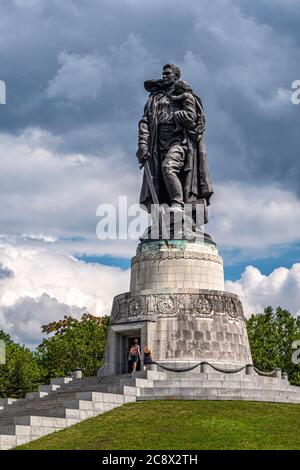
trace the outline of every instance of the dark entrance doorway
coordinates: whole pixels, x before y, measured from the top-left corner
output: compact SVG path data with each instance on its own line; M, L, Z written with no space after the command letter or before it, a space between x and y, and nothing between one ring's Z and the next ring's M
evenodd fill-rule
M127 348L126 352L127 356L125 357L129 358L130 356L130 349L133 344L135 339L138 339L138 343L141 348L141 341L140 337L136 336L128 336L127 339ZM133 361L129 360L127 362L127 372L130 373L132 372L132 362ZM137 364L136 371L140 371L141 369L141 363L140 358Z

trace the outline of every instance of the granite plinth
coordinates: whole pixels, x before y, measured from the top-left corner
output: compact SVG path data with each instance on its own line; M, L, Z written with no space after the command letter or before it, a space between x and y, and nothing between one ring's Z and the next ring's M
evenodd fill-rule
M252 362L242 305L237 295L224 291L223 259L218 254L217 246L211 241L206 239L201 241L173 240L166 243L162 240L153 242L142 243L138 246L136 256L132 259L130 291L119 295L114 298L105 357L104 375L108 374L123 373L127 371L127 352L130 338L138 337L142 348L147 345L151 349L154 361L173 367L191 365L204 361L225 367L239 366Z

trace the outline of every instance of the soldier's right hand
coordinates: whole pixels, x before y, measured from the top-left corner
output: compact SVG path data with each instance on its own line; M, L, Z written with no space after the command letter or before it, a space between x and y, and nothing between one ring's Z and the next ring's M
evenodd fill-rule
M139 163L143 163L147 160L148 156L148 151L147 147L141 146L137 149L136 155L138 159Z

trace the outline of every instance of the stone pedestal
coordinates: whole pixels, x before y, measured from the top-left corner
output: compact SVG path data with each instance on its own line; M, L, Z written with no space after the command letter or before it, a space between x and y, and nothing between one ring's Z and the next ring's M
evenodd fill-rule
M196 291L200 289L207 289L224 291L224 284L223 261L219 255L216 245L211 242L191 242L183 240L169 241L167 246L164 241L156 242L141 243L138 248L136 256L132 259L130 291L133 294L160 294L164 293L189 292L190 288Z
M105 364L101 371L101 376L127 372L127 352L130 338L138 337L142 348L147 345L152 351L153 360L163 365L176 368L191 366L203 361L224 367L232 367L252 363L242 305L237 295L224 291L223 259L219 256L216 245L208 239L202 241L170 240L167 245L164 241L143 242L138 246L136 256L132 259L130 292L118 295L114 298L109 332L105 356Z

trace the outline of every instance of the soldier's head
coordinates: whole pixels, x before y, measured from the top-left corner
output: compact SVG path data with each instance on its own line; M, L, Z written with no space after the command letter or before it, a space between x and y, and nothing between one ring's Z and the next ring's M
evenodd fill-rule
M162 72L163 79L166 84L172 84L176 81L180 79L181 73L179 67L173 64L167 64L163 66L163 74Z

